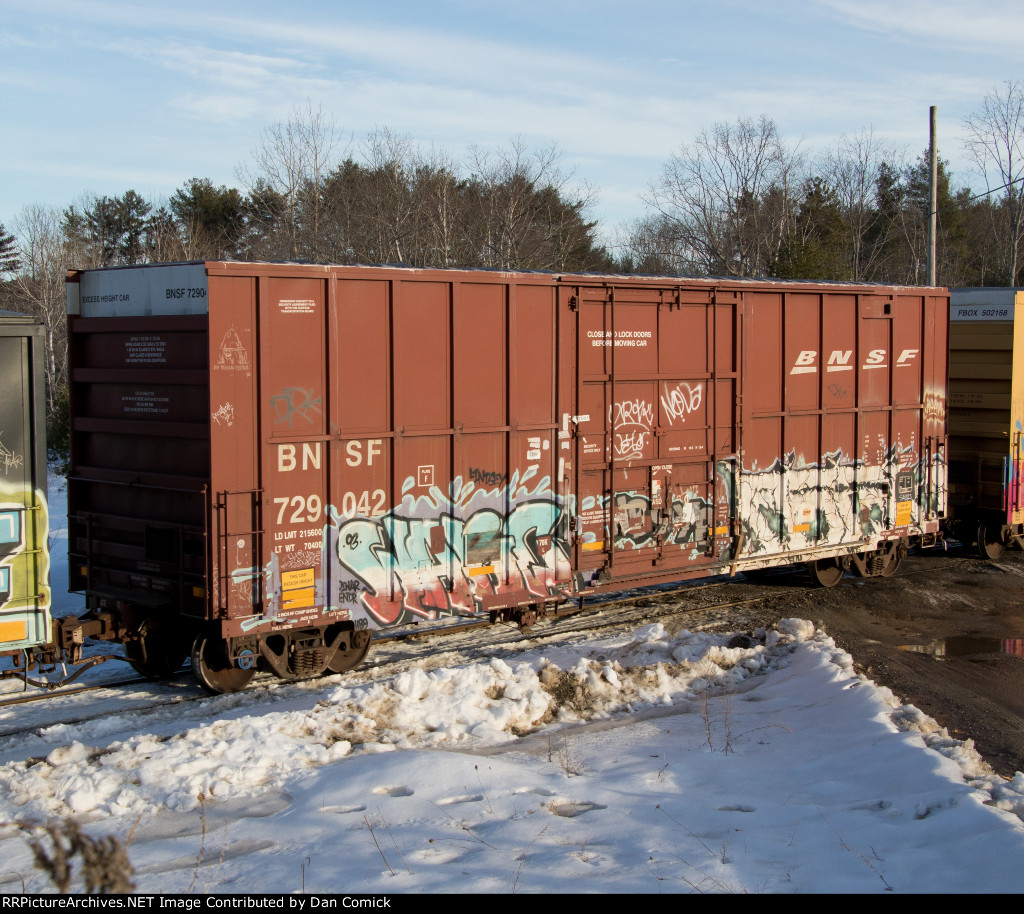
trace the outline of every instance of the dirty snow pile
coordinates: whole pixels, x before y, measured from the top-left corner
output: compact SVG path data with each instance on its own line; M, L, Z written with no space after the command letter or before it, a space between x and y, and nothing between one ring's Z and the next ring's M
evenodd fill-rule
M492 657L489 662L452 662L450 654L388 676L379 670L192 702L159 715L116 714L7 739L0 771L0 819L10 822L73 814L95 835L114 834L127 843L138 892L958 892L1024 890L1024 774L1007 782L991 773L970 744L953 740L930 719L854 672L851 658L809 622L785 619L775 630L743 635L671 634L659 623L623 636L578 638ZM21 835L7 832L0 881L7 890L47 890Z

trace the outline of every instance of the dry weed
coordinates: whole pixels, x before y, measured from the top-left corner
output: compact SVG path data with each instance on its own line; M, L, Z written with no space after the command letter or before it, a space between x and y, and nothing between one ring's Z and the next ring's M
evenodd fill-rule
M83 832L77 822L69 816L44 823L32 822L4 823L16 829L32 851L35 866L46 874L59 893L67 894L72 891L75 856L81 860L81 876L87 894L124 894L134 891L134 870L123 843L113 835L95 838Z

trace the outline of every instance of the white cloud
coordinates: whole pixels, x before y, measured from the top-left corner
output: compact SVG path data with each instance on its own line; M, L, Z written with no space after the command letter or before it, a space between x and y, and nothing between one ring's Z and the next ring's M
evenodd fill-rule
M981 2L965 0L904 0L894 3L889 0L820 0L823 4L855 27L916 43L929 45L939 41L944 46L943 54L958 46L969 45L994 52L1000 47L1018 53L1021 34L1024 30L1024 7L1016 0L988 0ZM936 55L936 71L942 72L942 60Z

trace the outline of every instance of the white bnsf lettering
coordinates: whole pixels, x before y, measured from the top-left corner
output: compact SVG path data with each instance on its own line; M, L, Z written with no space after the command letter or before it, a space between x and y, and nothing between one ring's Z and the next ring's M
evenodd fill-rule
M289 472L295 470L299 462L296 444L279 444L278 449L278 472ZM313 469L319 470L321 466L321 442L302 443L301 460L302 470Z
M919 353L919 349L905 349L902 352L897 361L897 367L905 367L909 366Z
M865 369L882 368L886 367L886 350L882 349L876 349L870 351L866 358L861 368Z
M826 372L839 372L852 371L854 367L851 363L854 350L833 350L828 357ZM791 375L817 373L817 350L803 350L798 355L790 372ZM867 354L861 367L865 369L882 368L887 367L887 349L874 349ZM913 349L903 350L898 364L903 365L908 364L918 354L919 350Z
M850 364L854 350L848 350L844 351L836 350L831 353L828 361L827 372L839 372L852 371L854 366Z
M817 355L817 350L806 350L800 352L795 361L794 367L791 370L791 375L812 373L816 373L817 369L815 362Z
M382 439L370 439L365 442L358 440L349 441L346 447L347 455L345 459L347 465L353 467L362 466L365 453L366 466L372 466L374 462L374 457L382 455Z

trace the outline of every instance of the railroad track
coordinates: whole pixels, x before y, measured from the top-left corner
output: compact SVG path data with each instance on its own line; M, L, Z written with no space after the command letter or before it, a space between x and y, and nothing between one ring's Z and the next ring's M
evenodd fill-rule
M493 656L494 648L520 646L525 650L541 643L580 634L644 624L681 615L727 611L806 591L806 587L758 585L759 594L734 600L717 601L713 598L729 581L716 581L668 590L646 590L587 604L580 610L544 620L525 632L511 623L492 623L482 620L382 634L374 640L374 647L363 666L344 675L347 681L356 682L386 675L386 670L444 650L457 652L460 663ZM136 675L65 689L20 695L0 702L0 711L37 701L55 701L87 693L121 689L153 683ZM18 726L0 727L0 739L35 734L57 724L78 725L109 716L109 708ZM170 696L140 697L141 705L130 709L132 714L145 714L195 701L220 699L200 691L199 687ZM290 687L315 688L320 679L285 682L269 677L263 681L256 681L242 694ZM437 642L450 639L458 643L439 649ZM171 680L190 674L186 665ZM487 630L491 636L482 638L480 630Z
M387 674L387 669L444 651L457 652L459 662L471 662L492 656L496 647L531 649L541 643L580 634L639 625L680 616L711 614L712 618L692 627L700 631L737 625L732 611L776 601L787 602L786 614L799 613L799 604L821 591L809 585L796 567L773 570L766 578L755 581L729 578L682 585L671 589L651 588L624 591L618 596L598 597L579 608L544 619L526 631L513 624L477 620L411 628L375 636L372 650L362 666L343 675L347 681L355 683ZM152 682L136 675L66 688L20 695L0 701L0 711L32 702L71 698L82 694L144 685ZM48 722L0 728L0 739L30 734L57 724L80 725L109 715L109 709L66 716ZM131 710L134 715L203 700L215 700L221 696L210 696L196 686L188 691L149 700L140 695L141 705ZM242 694L291 687L316 688L320 678L287 682L269 676L254 681ZM929 566L915 568L904 565L889 581L933 573ZM731 600L715 600L718 593L729 585L752 595ZM187 663L170 681L191 675ZM451 639L452 647L439 648L436 642ZM846 586L856 586L857 579L847 579ZM730 617L716 618L720 613L728 613Z
M547 618L528 630L522 630L511 623L494 623L478 620L412 628L376 635L367 661L357 670L344 675L351 677L362 671L373 671L377 676L384 667L414 659L425 651L399 650L389 654L381 650L385 645L433 641L481 630L489 630L493 637L469 642L460 647L460 654L471 660L502 644L509 645L519 642L530 644L571 634L595 631L651 621L658 618L709 611L720 611L813 592L806 584L786 585L786 578L800 578L797 568L779 568L766 579L757 581L728 579L685 585L670 589L646 588L623 592L623 596L594 599L578 608ZM122 678L23 694L0 701L0 713L14 706L75 696L84 693L142 685L151 681L134 674ZM691 599L696 594L706 594L737 583L749 588L757 586L759 593L752 597L715 603ZM195 694L179 695L152 703L153 708L211 697L197 690ZM264 682L255 681L248 690L293 685L276 679L269 679ZM930 568L907 569L905 565L893 579L932 573ZM39 728L35 726L0 730L0 737L12 736ZM83 723L103 714L80 716L60 723ZM188 675L190 668L187 662L171 679Z
M493 623L484 619L412 628L379 634L373 640L374 647L367 661L360 669L379 669L383 663L392 663L411 658L412 654L385 660L380 660L380 646L390 643L412 642L453 636L477 630L505 631L508 637L498 638L506 643L557 637L573 631L592 631L643 621L647 607L657 607L697 593L710 591L738 583L765 589L756 597L713 604L687 603L672 609L661 609L660 615L670 616L707 610L724 609L763 602L774 596L782 597L811 592L806 585L788 587L783 583L788 577L799 577L799 565L771 570L768 578L755 581L729 578L665 589L649 587L623 591L626 595L595 598L576 609L562 612L525 631L511 624ZM23 694L0 700L0 711L18 705L78 695L83 693L141 685L151 681L132 673L124 677L65 688L58 687ZM614 608L623 606L639 607L633 614L621 614L610 622L589 621ZM932 573L930 568L908 569L905 564L893 579ZM187 675L191 667L187 662L172 678ZM172 703L206 697L198 692L194 699L176 696ZM0 737L23 731L0 729ZM271 680L261 686L290 684ZM497 640L491 639L484 647L493 647ZM249 688L260 688L258 681Z

